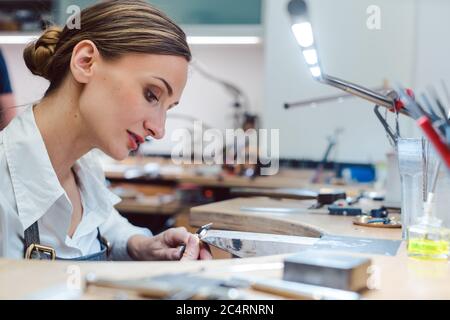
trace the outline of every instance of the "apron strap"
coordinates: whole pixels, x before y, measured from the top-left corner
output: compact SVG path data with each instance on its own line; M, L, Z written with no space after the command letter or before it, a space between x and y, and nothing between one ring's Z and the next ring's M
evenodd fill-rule
M44 246L40 244L40 239L38 221L36 221L28 228L24 232L24 259L51 260L59 260L98 261L102 261L107 260L110 254L110 249L111 247L109 243L105 238L101 236L99 228L97 228L98 233L97 238L99 241L101 250L97 253L70 259L64 259L56 257L56 252L52 247Z
M24 259L51 260L55 260L56 256L55 250L53 248L46 246L42 246L40 243L40 237L39 233L38 220L29 227L24 231Z
M24 235L24 240L25 248L28 248L30 245L35 244L40 244L40 237L39 232L38 221L36 221L29 227L25 230Z

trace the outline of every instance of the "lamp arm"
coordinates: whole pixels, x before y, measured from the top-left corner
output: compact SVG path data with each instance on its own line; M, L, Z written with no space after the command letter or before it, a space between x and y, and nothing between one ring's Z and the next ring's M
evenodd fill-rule
M197 60L192 60L191 64L196 70L206 78L221 85L232 95L236 102L240 103L245 110L249 109L248 108L248 98L240 88L230 82L220 78L207 71L205 67Z
M348 93L359 97L374 103L377 105L383 106L389 108L394 108L395 103L393 99L387 96L378 93L372 90L350 82L334 77L322 73L322 77L316 79L320 82L334 87L344 91Z

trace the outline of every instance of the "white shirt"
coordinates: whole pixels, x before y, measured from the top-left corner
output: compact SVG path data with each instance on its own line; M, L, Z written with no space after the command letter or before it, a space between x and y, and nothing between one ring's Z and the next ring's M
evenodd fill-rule
M127 241L133 235L139 234L151 236L151 232L147 229L136 227L132 225L114 209L114 205L122 200L107 189L102 168L93 151L76 161L74 169L78 179L83 208L83 216L72 238L67 235L71 223L72 205L65 191L60 184L49 158L44 142L35 121L33 110L31 106L12 120L0 134L0 257L23 259L24 245L24 230L38 220L41 244L53 247L58 257L65 258L73 258L101 251L97 235L97 227L101 233L112 245L112 260L130 260L127 250Z

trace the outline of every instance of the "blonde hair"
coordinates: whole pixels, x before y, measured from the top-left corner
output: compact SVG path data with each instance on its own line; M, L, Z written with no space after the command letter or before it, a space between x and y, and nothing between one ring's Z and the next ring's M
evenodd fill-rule
M91 40L95 45L104 59L116 59L127 53L142 53L181 56L189 62L191 58L191 53L187 43L185 33L170 19L163 13L143 1L114 0L97 4L83 10L80 15L81 29L60 28L55 26L46 29L40 38L26 47L23 54L26 65L33 74L43 77L51 82L46 95L58 88L67 74L73 49L78 42L85 40Z

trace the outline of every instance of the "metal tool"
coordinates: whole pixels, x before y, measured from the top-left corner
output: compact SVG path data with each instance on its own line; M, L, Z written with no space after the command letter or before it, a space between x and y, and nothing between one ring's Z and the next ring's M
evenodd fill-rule
M441 114L442 119L446 120L447 125L450 122L448 118L448 111L445 110L445 108L438 95L435 88L433 86L429 86L428 89L429 92L431 96L435 102L438 109Z
M396 100L390 97L353 83L326 74L322 74L322 77L317 79L318 81L329 85L342 90L351 94L357 96L366 100L374 103L377 105L383 106L389 109L396 109ZM398 112L407 113L407 111L399 108Z
M430 101L425 93L423 93L422 92L421 97L424 102L424 104L427 108L430 113L430 115L434 118L438 118L440 117L436 114Z
M201 241L230 253L237 257L250 257L271 255L297 252L311 248L320 238L301 237L281 235L257 233L219 230L209 230L201 239Z
M308 251L286 257L284 261L283 279L307 284L323 286L343 290L356 291L360 291L367 288L367 284L369 276L367 271L371 265L371 259L365 257L342 254L335 254L327 252L315 251Z
M396 146L398 138L400 137L398 132L394 132L388 123L385 117L382 116L379 110L380 106L378 105L377 104L374 108L374 111L379 121L380 121L383 126L386 133L389 141L392 146Z
M196 276L190 273L177 273L175 274L166 274L158 276L134 279L123 280L119 280L104 278L98 278L86 279L86 287L96 287L107 288L124 291L130 291L143 297L147 298L173 300L201 299L218 300L226 300L245 299L246 297L239 288L248 286L244 283L240 286L236 283L234 287L228 286L226 280L208 278Z
M194 58L191 64L194 69L207 79L219 84L231 95L233 99L232 106L234 110L233 119L235 128L241 128L245 120L245 117L250 113L249 109L250 103L248 96L241 88L235 84L227 80L225 80L215 75L208 70L206 66L202 64L199 60Z
M293 299L312 300L357 300L361 298L359 294L355 292L330 288L322 286L313 285L277 279L272 279L250 276L239 276L231 279L231 281L236 281L242 283L246 283L254 290L260 291Z
M343 132L343 128L337 128L332 136L327 137L328 143L328 144L323 157L320 163L319 163L311 180L312 183L318 183L321 181L321 177L330 154L333 149L337 144L339 134Z
M332 95L324 97L320 97L312 99L308 99L294 102L286 103L284 104L284 108L287 109L294 107L303 107L314 106L318 104L330 102L335 101L341 102L345 99L348 98L352 98L356 97L352 94L346 93L342 94L340 94ZM380 92L383 90L387 89L387 86L382 86L384 87L379 87L371 89L372 90L376 92Z
M212 223L208 223L208 224L201 226L196 232L196 233L199 237L201 239L207 232L211 227L214 224Z
M200 239L203 237L212 225L214 223L208 223L208 224L201 226L195 233L199 238ZM180 252L180 259L182 258L185 252L186 248L186 244L182 244L179 248Z
M447 123L447 118L444 119L432 114L428 114L407 94L404 88L400 87L397 91L399 94L401 99L410 111L413 118L431 143L436 149L441 158L448 168L450 168L450 141L448 141L447 135L449 126Z
M429 110L429 114L414 100L414 96L411 90L405 90L401 88L399 91L392 91L387 94L378 93L374 91L347 81L327 75L323 72L316 46L314 39L314 35L307 4L304 0L291 0L288 5L288 10L291 20L291 29L300 47L311 74L316 81L329 85L374 103L378 106L382 106L396 113L397 132L399 133L398 126L398 114L401 113L406 115L415 119L427 137L436 148L441 157L450 169L450 131L447 117L442 118L437 115L427 97L421 96ZM448 92L444 83L444 90L448 96ZM441 113L445 113L442 108ZM437 103L440 109L440 103ZM391 134L387 133L393 138Z
M299 200L312 199L317 199L317 203L314 204L311 208L317 209L324 205L331 204L337 200L342 199L346 199L346 193L342 190L320 190L319 192L305 189L291 188L234 188L230 191L233 195L244 196L263 196L280 199L295 199ZM255 211L257 210L247 208L243 210L250 211ZM263 211L269 211L264 209ZM283 211L282 209L277 211Z
M371 216L367 215L363 215L356 217L353 222L353 224L360 226L376 228L401 228L401 223L394 218L390 218L386 217L382 218L375 218Z
M316 191L306 189L294 188L255 188L241 187L237 187L230 190L231 194L235 196L244 196L248 197L259 196L269 196L273 198L287 198L304 200L307 199L314 199L318 197L319 193Z
M276 207L257 207L243 206L239 209L242 211L254 212L275 213L287 214L290 213L304 213L308 211L308 209L306 208L296 208Z
M319 193L318 197L317 198L317 202L310 207L309 209L318 209L324 206L325 205L332 204L336 201L340 200L341 199L346 200L347 198L346 193L343 191L339 191L335 190L337 191Z
M353 300L360 299L360 295L355 292L324 287L323 286L311 285L277 279L271 279L249 276L235 276L228 279L220 279L203 277L201 272L194 272L192 273L186 273L166 274L158 276L127 280L101 279L95 279L87 280L87 287L95 287L108 288L123 291L130 291L143 297L157 299L178 300L197 299L231 300L254 299L254 295L244 292L244 289L251 289L258 292L262 292L281 297L296 299L321 300Z
M305 237L257 233L232 231L222 230L208 230L200 237L201 241L230 253L236 257L251 257L281 254L294 253L310 249L319 250L325 250L366 253L395 256L401 241L366 238L347 237L341 236L325 235L320 238Z
M337 205L331 205L327 207L330 215L352 216L362 215L363 213L362 209L360 208L354 207L350 207L348 206L344 207Z

